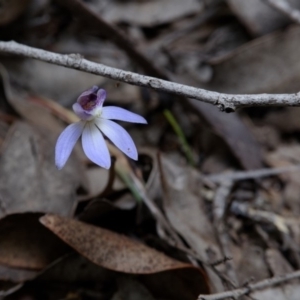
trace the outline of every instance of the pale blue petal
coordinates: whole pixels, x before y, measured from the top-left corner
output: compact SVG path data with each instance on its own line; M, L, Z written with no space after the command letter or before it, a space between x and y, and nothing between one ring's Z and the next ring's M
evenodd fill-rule
M78 117L83 120L87 120L92 117L92 114L83 109L79 103L74 103L72 107L73 109L73 110Z
M109 106L102 108L101 118L106 119L110 119L124 121L135 123L138 123L147 124L147 121L141 116L119 107Z
M91 161L100 166L104 168L109 169L111 165L111 160L109 152L105 141L100 131L96 126L94 123L90 122L85 126L82 136L82 143L83 149L86 155Z
M55 163L58 169L62 169L69 157L76 143L83 131L84 126L84 122L78 122L68 126L60 135L57 141L55 149Z
M100 103L98 104L102 106L104 101L105 101L106 97L106 95L107 95L105 90L103 89L99 89L97 93L97 102Z
M105 135L123 152L132 159L137 160L138 157L137 150L134 143L132 139L126 130L116 123L112 121L104 119L98 119L96 120L96 124Z
M109 119L123 121L134 123L148 124L147 123L147 121L141 116L123 108L115 106L106 106L102 108L101 118L105 119Z

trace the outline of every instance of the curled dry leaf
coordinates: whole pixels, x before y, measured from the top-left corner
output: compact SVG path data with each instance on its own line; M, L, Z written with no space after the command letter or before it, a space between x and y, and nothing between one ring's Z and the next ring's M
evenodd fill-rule
M188 268L194 268L192 265L175 260L137 241L111 231L98 227L93 226L79 221L50 214L41 218L40 222L63 240L81 254L96 264L109 269L126 273L141 274L149 274L173 269Z

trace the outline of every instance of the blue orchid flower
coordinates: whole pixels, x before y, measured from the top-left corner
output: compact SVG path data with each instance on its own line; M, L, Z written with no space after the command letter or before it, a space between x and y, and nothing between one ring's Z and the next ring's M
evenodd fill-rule
M96 164L104 168L109 169L111 165L111 159L103 134L117 147L129 157L137 161L138 156L136 147L128 132L119 125L111 120L117 120L135 123L147 124L147 122L143 117L122 108L112 106L102 107L106 97L106 90L93 86L92 88L84 92L78 97L77 101L73 106L74 113L82 120L68 126L60 135L57 141L55 151L55 162L58 169L62 169L69 157L78 139L82 136L82 147L87 157Z

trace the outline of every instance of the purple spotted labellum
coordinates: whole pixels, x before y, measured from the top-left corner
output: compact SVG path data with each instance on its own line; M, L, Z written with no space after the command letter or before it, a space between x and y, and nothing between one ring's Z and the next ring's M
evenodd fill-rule
M147 121L142 117L136 114L122 108L111 106L103 107L103 103L106 97L106 90L93 86L92 88L84 92L78 97L77 102L73 105L73 109L76 114L81 120L68 126L60 135L57 141L55 151L55 162L58 169L62 169L69 157L78 139L82 136L82 146L85 153L90 160L101 167L108 169L111 165L111 159L103 134L123 152L129 157L135 160L138 158L137 150L132 139L125 129L110 119L138 123L147 124Z

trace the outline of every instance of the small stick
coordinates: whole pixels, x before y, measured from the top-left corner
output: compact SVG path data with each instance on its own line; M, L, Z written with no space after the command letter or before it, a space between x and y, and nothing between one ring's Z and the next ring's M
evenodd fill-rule
M0 52L9 54L13 54L21 56L35 59L65 67L82 71L105 77L130 84L154 89L155 90L195 99L218 106L222 111L231 112L241 107L258 106L300 106L300 92L291 94L242 94L238 95L220 93L206 90L161 79L153 77L141 75L137 73L125 71L120 69L114 68L84 59L81 55L75 54L64 55L24 45L13 41L7 42L0 41Z
M224 180L220 185L217 190L214 198L213 205L213 222L215 230L221 250L224 257L232 257L229 245L229 237L227 233L225 221L225 215L227 203L227 199L231 191L233 185L233 181L228 181ZM233 283L236 284L238 283L237 276L235 271L234 266L232 261L228 260L224 262L226 269L226 273Z
M197 300L219 300L229 298L231 297L236 299L237 298L250 293L256 290L259 290L282 283L283 283L290 280L295 279L300 277L300 270L294 272L283 275L276 277L270 278L260 281L256 283L250 284L248 286L230 291L223 292L210 295L200 295Z
M292 166L277 168L266 168L257 170L249 171L243 171L230 173L220 174L215 174L204 176L203 179L217 183L221 183L225 180L239 181L241 180L256 179L258 178L272 176L277 175L288 172L293 172L300 171L300 165L294 165L296 166Z

